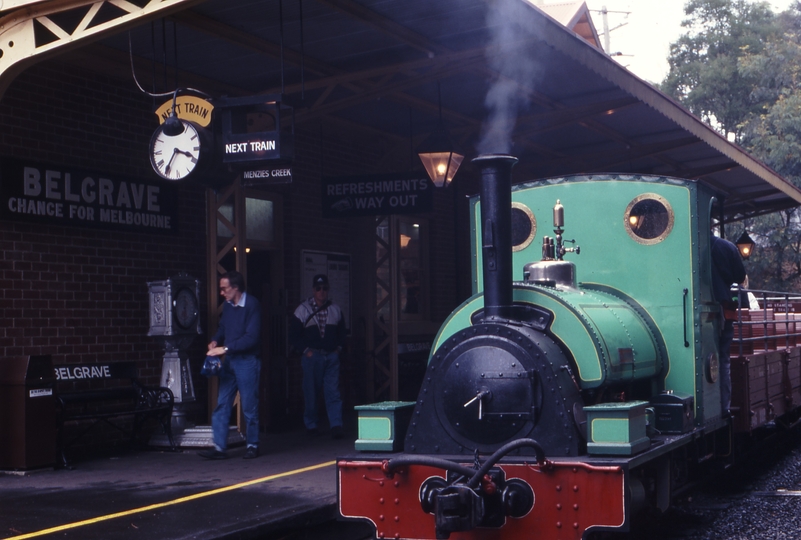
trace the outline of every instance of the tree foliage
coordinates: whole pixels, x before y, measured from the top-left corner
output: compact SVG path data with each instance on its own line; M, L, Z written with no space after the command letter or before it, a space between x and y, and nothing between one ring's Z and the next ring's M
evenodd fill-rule
M690 0L685 7L687 32L671 46L670 73L661 86L707 122L726 133L734 133L738 143L797 186L801 186L801 1L780 15L774 15L766 3L743 0ZM748 220L743 224L726 228L734 239L746 227L759 246L747 264L751 288L801 291L801 214L796 208Z
M686 18L682 24L688 31L671 45L669 59L670 71L661 86L665 92L676 97L692 112L709 123L719 128L724 134L737 133L737 128L750 114L759 113L762 103L755 100L751 92L756 75L742 73L738 67L738 60L745 55L761 53L767 40L777 33L776 18L767 3L744 0L690 0L685 7Z

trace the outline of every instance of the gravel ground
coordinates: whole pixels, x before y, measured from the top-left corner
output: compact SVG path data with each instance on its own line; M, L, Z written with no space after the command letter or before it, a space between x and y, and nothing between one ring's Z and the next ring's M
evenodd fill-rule
M733 468L709 478L682 499L664 515L648 519L643 529L631 535L632 540L750 540L801 539L801 432L796 429L764 442L756 453Z

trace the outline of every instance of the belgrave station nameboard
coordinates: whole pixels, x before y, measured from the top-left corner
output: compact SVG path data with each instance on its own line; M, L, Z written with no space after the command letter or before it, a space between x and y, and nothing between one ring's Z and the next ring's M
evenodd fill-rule
M323 216L327 218L396 214L412 214L432 211L434 185L424 173L406 173L394 174L330 177L322 179L322 194Z
M13 220L30 221L52 225L65 225L131 231L169 233L177 232L178 189L174 184L158 181L154 179L137 179L124 177L114 174L2 157L0 161L0 218Z

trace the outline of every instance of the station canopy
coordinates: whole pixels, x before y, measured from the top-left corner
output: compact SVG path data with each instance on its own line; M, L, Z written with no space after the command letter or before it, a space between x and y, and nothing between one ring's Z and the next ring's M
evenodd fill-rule
M129 47L133 57L133 70L152 87L161 91L179 86L197 88L213 96L240 96L279 93L295 106L295 126L311 126L332 138L338 129L357 128L388 138L397 151L413 156L416 145L437 128L440 118L467 158L455 180L468 189L476 187L469 159L483 153L509 153L521 160L513 172L515 182L578 173L612 172L663 175L694 179L709 186L723 203L727 221L795 206L801 202L801 191L736 145L732 144L655 87L632 74L597 47L597 33L587 31L587 8L579 2L575 26L567 27L528 0L209 0L191 2L162 21L142 22L127 32L113 34L58 58L132 79Z

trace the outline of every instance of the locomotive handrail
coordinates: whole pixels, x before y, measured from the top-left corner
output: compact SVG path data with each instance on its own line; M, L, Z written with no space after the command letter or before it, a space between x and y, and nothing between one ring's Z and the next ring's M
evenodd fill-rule
M684 344L685 348L689 348L690 345L688 340L687 331L687 308L688 288L683 288L683 320L684 340Z

